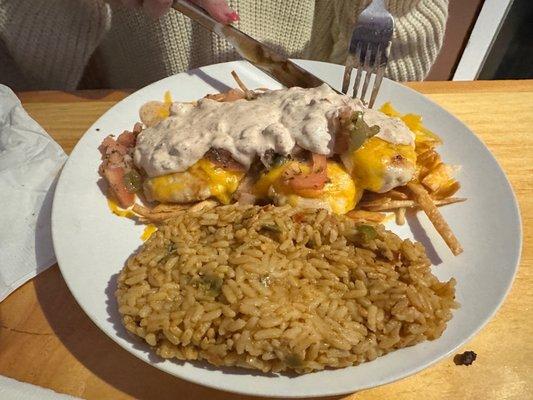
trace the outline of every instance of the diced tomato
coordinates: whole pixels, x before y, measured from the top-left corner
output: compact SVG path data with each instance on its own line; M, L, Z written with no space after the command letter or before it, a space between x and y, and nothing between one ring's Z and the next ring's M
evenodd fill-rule
M104 175L109 185L110 189L116 200L117 200L121 207L126 208L133 205L135 198L135 194L128 191L125 184L124 178L125 172L124 168L120 167L113 166L109 166L103 170Z
M111 135L109 135L103 140L98 149L99 149L102 154L106 154L107 148L114 146L116 143L114 137Z
M112 153L117 152L122 155L124 155L128 153L128 148L124 145L115 141L115 139L111 136L107 136L103 141L99 147L100 152L104 155L108 155Z
M120 154L117 152L113 152L109 154L107 158L107 163L111 165L115 165L116 166L124 162L124 156Z
M137 132L124 131L116 140L112 135L106 137L98 148L102 154L102 162L99 168L99 172L105 179L109 186L110 193L117 201L121 207L127 208L133 204L135 200L135 194L127 188L126 183L125 176L127 172L134 173L134 168L132 161L131 153L135 144Z
M320 195L320 191L324 186L328 179L327 176L327 159L325 155L323 155L312 153L312 165L310 173L301 173L290 177L288 184L296 194L299 194L306 197L317 197Z
M291 187L293 193L299 196L307 198L319 198L322 194L322 190L320 189L307 188L295 187Z
M128 131L124 131L121 135L119 135L117 139L117 143L121 144L127 148L131 148L135 146L136 142L136 134L133 132Z
M139 122L136 122L133 128L133 133L138 134L143 130L143 124Z

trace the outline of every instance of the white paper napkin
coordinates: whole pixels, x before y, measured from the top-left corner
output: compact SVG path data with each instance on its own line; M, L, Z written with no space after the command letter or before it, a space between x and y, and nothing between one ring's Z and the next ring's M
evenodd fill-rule
M54 391L34 385L17 381L17 380L0 375L0 399L5 400L79 400L79 398L64 394L60 394Z
M50 228L51 207L56 178L67 157L61 148L27 113L14 93L6 86L0 84L0 302L14 290L37 274L55 263Z

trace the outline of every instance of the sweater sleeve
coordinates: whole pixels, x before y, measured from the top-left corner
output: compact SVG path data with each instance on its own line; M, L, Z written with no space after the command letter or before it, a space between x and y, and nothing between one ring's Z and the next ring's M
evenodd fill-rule
M3 44L4 49L9 55L9 60L14 66L10 70L16 68L17 74L12 73L2 77L2 82L16 87L22 73L29 82L35 82L35 88L72 90L76 88L91 55L98 45L110 24L111 15L108 7L103 0L0 0L0 40Z

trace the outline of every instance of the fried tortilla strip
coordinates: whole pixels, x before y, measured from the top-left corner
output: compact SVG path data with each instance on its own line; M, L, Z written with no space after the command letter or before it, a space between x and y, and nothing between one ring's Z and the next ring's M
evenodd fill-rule
M382 197L378 198L372 197L374 198L366 198L360 202L360 206L377 207L385 206L386 205L390 203L391 203L392 199L387 197Z
M195 204L188 209L188 211L193 212L205 209L210 209L216 207L219 203L213 200L205 200Z
M386 195L392 199L399 200L401 199L402 200L408 199L408 196L404 193L394 189L391 190L383 194Z
M192 205L190 204L160 204L151 209L138 204L133 204L132 211L139 215L139 222L144 223L153 223L162 222L168 219L176 216L186 210L192 212L215 207L218 203L212 200L206 200Z
M151 224L152 222L148 219L144 217L140 216L139 216L137 221L142 224L147 225Z
M138 204L134 204L132 211L140 216L139 222L143 223L147 223L160 222L177 215L185 208L183 205L159 205L152 209L143 206Z
M459 202L463 202L467 200L466 198L459 198L453 197L449 197L447 198L435 200L433 201L436 206L440 206L457 203Z
M205 98L220 102L230 102L239 100L247 98L246 97L246 95L242 90L238 89L231 89L226 92L206 95Z
M385 214L377 212L362 210L350 210L346 215L350 218L359 221L368 221L372 222L381 223L385 218Z
M156 223L161 222L179 215L179 214L183 212L183 210L178 210L174 212L157 213L153 213L146 217L151 223Z
M454 255L458 255L462 253L463 249L461 245L442 215L438 210L436 206L426 190L421 184L414 182L409 182L406 186L412 193L416 201L420 206L420 207L426 214L438 232L444 240Z
M456 181L452 182L449 186L442 188L437 191L433 192L433 190L430 194L432 198L437 199L443 199L448 198L454 195L460 188L461 187L460 182Z
M178 210L182 210L189 207L188 205L178 204L163 204L163 203L156 206L152 209L152 212L173 212Z
M360 202L359 207L365 210L372 211L390 211L395 210L399 208L412 208L416 206L415 202L411 200L389 200L390 201L380 203L375 201L371 202Z
M415 208L420 207L418 203L412 200L394 200L386 203L380 204L376 204L372 202L363 202L358 205L362 209L370 211L392 211L396 210L400 208ZM462 202L466 200L466 198L457 198L451 197L445 199L433 200L434 206L441 206L455 203Z
M395 210L395 219L397 224L400 225L404 225L405 223L405 218L406 208L402 207Z
M243 91L247 100L251 100L255 98L256 98L256 94L251 90L247 88L247 87L242 81L236 72L234 70L230 72L232 76L241 90Z
M132 211L137 214L143 217L147 218L152 212L152 210L139 204L135 203L132 208Z

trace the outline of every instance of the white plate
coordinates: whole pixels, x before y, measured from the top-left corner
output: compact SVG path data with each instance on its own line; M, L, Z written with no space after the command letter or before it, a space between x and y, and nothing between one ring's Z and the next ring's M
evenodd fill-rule
M295 377L266 375L241 369L217 369L203 363L185 363L159 359L144 345L127 334L121 324L114 296L116 278L126 259L141 243L142 227L125 218L118 218L109 211L105 196L98 186L99 144L106 135L119 133L132 127L138 118L138 109L146 101L162 98L165 91L170 90L175 101L196 100L206 94L236 86L229 74L234 68L249 87L280 87L275 82L246 62L233 62L210 66L169 77L139 90L114 106L99 119L78 142L63 170L56 189L52 217L52 229L55 252L65 281L79 304L99 328L126 350L155 367L186 380L219 389L253 395L292 397L342 394L391 382L419 371L448 355L478 332L496 312L508 292L517 269L521 247L522 233L517 203L509 183L496 161L480 140L461 122L425 97L395 82L384 80L376 104L390 100L400 111L421 114L428 127L441 135L445 143L439 150L445 162L463 165L459 177L462 184L460 195L468 198L467 202L445 207L441 210L466 250L458 257L453 256L424 215L410 221L410 226L389 226L401 236L414 238L424 243L434 264L433 270L440 279L457 278L457 297L461 305L441 338L397 351L360 366L318 372ZM300 64L338 88L341 82L342 66L301 60Z

